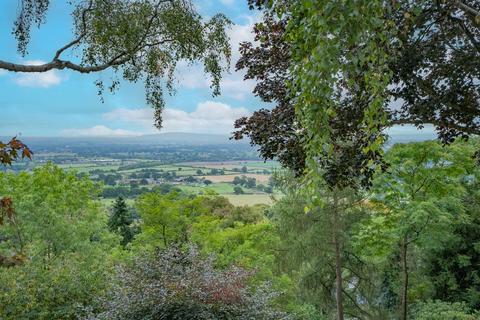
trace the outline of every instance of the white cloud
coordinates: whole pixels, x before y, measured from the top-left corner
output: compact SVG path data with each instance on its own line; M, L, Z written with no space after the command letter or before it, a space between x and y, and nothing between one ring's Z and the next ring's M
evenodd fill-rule
M233 131L233 124L236 119L249 114L248 110L242 107L238 108L234 108L226 104L212 101L207 101L198 104L197 108L191 112L187 112L179 109L171 108L166 108L163 113L163 125L162 132L179 132L210 133L225 134ZM145 129L144 133L151 133L156 132L153 128L153 112L152 108L133 109L119 108L103 115L104 119L112 121L117 120L136 125L141 125Z
M224 74L221 83L221 94L239 100L244 100L251 94L255 85L254 81L250 80L244 81L245 72L235 72L235 65L240 57L239 49L241 42L249 41L254 42L253 25L260 19L260 15L254 16L245 16L246 24L235 24L228 31L232 52L232 61L230 73ZM178 64L177 75L180 86L190 89L209 89L211 82L209 78L204 74L203 67L197 64L190 66L184 62ZM234 2L230 0L221 0L227 2Z
M112 121L118 120L137 125L139 125L146 129L153 128L153 122L154 116L152 108L131 109L123 108L119 108L109 112L103 114L103 118L107 120Z
M76 128L66 129L62 130L61 135L65 136L74 137L119 137L134 136L138 136L142 133L121 129L112 129L102 125L98 125L90 128Z
M50 70L50 71L38 73L19 73L14 79L15 83L21 86L30 87L37 87L46 88L60 84L63 79L59 76L57 70ZM30 65L40 65L45 63L44 61L36 60L25 61L25 64Z
M221 3L228 6L233 5L235 2L235 0L220 0Z
M1 76L7 73L7 71L3 69L0 69L0 76Z

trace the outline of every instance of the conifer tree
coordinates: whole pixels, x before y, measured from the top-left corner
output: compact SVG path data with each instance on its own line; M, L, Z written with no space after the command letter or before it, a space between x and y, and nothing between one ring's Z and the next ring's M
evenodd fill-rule
M115 201L112 212L108 222L108 226L110 231L120 235L122 238L121 242L122 246L125 246L132 241L136 233L135 229L132 225L134 220L132 214L128 209L125 201L121 196Z

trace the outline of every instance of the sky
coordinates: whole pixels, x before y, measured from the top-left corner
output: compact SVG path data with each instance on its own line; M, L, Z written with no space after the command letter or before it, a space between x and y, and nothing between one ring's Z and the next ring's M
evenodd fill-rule
M134 84L125 81L114 95L105 91L103 104L97 93L94 81L102 78L107 85L111 75L111 70L88 75L66 70L32 74L7 72L0 69L0 136L96 136L130 136L163 132L183 132L227 134L233 131L233 123L235 119L244 116L261 107L268 107L250 93L255 85L253 81L243 81L243 73L234 71L234 65L239 56L238 45L241 41L253 40L252 27L260 13L248 9L246 0L199 0L196 4L201 15L207 18L217 13L223 13L234 23L228 32L231 39L233 59L231 71L224 75L221 85L222 94L214 98L209 87L209 82L203 74L201 66L180 64L177 71L176 91L173 96L165 95L166 107L163 115L164 127L160 132L153 127L153 111L145 102L144 88L141 82ZM16 53L16 42L11 33L18 8L18 1L0 1L0 60L29 64L39 64L43 62L50 61L56 50L73 39L70 8L66 0L53 0L47 16L47 22L38 29L33 28L27 56L23 57Z
M244 72L234 72L234 66L239 57L238 47L240 42L253 40L252 28L254 23L260 19L260 12L248 10L247 0L194 0L200 14L207 19L217 13L223 13L234 23L228 31L232 48L232 66L230 72L224 75L221 84L222 95L214 97L200 65L187 66L181 62L177 70L176 91L173 96L165 95L166 107L163 114L164 128L160 131L153 126L153 111L146 103L143 84L124 82L115 94L105 92L103 103L98 95L94 81L101 79L107 84L112 75L111 71L89 74L82 74L67 70L54 70L43 73L29 74L0 71L0 136L80 137L97 136L133 136L166 132L181 132L223 134L230 134L233 130L233 122L241 116L247 116L257 109L271 106L263 103L251 93L255 82L243 80ZM12 34L13 24L18 12L18 0L0 1L0 60L29 64L39 64L51 60L56 50L72 40L71 7L66 0L52 0L46 23L39 28L33 28L27 56L23 57L16 52L16 42ZM395 135L416 135L421 133L410 127L401 127L389 132ZM433 129L427 128L427 134L433 137Z

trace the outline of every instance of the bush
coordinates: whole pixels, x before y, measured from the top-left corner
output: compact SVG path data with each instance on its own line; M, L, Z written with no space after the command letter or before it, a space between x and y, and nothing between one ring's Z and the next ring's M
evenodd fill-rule
M266 286L262 286L253 292L248 288L247 283L253 273L234 266L225 270L215 270L214 261L211 257L205 259L201 257L195 247L189 247L187 251L176 247L171 247L166 250L157 252L153 257L141 257L134 261L132 266L119 268L117 274L117 282L112 288L109 299L104 303L104 311L91 319L194 319L262 319L267 320L287 319L286 315L271 308L269 303L277 295Z
M480 318L480 313L475 313L470 310L464 303L451 303L440 301L436 301L432 302L429 302L417 304L414 310L413 319L418 320L475 320Z

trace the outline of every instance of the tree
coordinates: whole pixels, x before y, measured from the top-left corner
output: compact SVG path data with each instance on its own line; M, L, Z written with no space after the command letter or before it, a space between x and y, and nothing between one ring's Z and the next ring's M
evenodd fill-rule
M245 187L250 188L255 188L256 184L256 178L250 177L248 177L245 182Z
M372 200L380 203L378 215L368 225L359 241L360 245L364 247L363 251L377 252L384 259L388 261L396 261L400 280L394 289L399 297L399 313L401 319L407 319L408 314L409 292L415 284L411 279L419 260L412 257L415 251L425 252L421 256L426 257L430 252L438 250L453 239L453 227L456 222L466 221L465 210L462 199L465 195L464 178L472 174L475 165L473 159L468 154L473 151L476 145L457 143L446 149L434 141L420 143L400 144L393 146L385 156L391 165L387 172L376 180L374 189L375 194ZM368 239L368 247L361 239Z
M311 306L317 315L311 319L334 319L337 313L337 302L341 301L344 313L355 319L375 319L376 308L370 304L369 292L371 288L369 269L364 260L359 258L354 248L355 240L352 236L351 228L366 217L366 211L356 193L345 190L344 194L326 189L318 195L324 205L311 207L311 202L305 193L300 179L294 179L294 173L289 172L278 177L280 189L284 195L268 212L280 239L276 248L278 272L288 274L294 284L294 299L302 302L305 307ZM379 315L378 319L385 319Z
M243 194L244 192L242 188L238 186L235 186L234 188L234 192L236 195Z
M248 172L248 168L245 166L244 165L241 169L241 172L246 173Z
M135 247L141 247L145 250L153 250L156 248L168 248L172 243L183 242L187 242L189 236L187 228L188 217L186 213L192 206L187 206L188 200L183 197L181 193L173 192L166 195L156 193L147 193L142 195L136 200L135 207L142 221L142 232L136 236L133 245Z
M120 85L119 77L128 82L144 81L147 103L155 108L155 124L159 129L162 125L161 112L164 106L162 92L165 85L171 92L174 81L174 72L177 62L182 60L203 62L205 72L211 77L214 96L219 94L219 85L221 74L226 68L223 62L230 60L230 48L225 29L231 22L223 15L219 14L206 21L196 12L192 3L188 0L106 0L108 1L90 0L86 1L72 1L72 10L74 35L72 40L56 50L50 61L40 65L24 65L0 60L0 69L15 72L39 73L55 69L67 69L81 73L90 73L111 69L115 74L109 87L112 92ZM50 4L49 0L19 0L20 10L14 25L14 35L18 43L17 50L23 57L27 54L32 25L42 25L45 21ZM69 52L79 55L78 61L70 60L63 58ZM96 84L102 94L104 87L102 80L98 80Z
M106 278L110 269L108 255L114 245L114 239L108 231L106 217L98 200L98 188L87 178L77 178L75 174L66 172L55 166L48 164L29 173L0 173L0 195L11 198L15 206L14 224L5 224L0 230L0 256L8 257L17 256L17 264L8 268L0 267L0 314L3 319L72 319L81 314L80 309L89 305L96 307L93 297L105 290L107 283Z
M239 176L235 176L232 183L235 185L240 185L242 184L242 180Z
M204 182L203 183L208 186L209 185L213 184L212 183L212 181L207 179L206 179L202 181Z
M261 44L257 46L251 42L244 42L240 44L240 52L241 56L236 65L237 70L246 70L245 80L254 78L257 82L253 93L266 103L275 103L275 107L271 110L263 108L255 112L249 117L243 117L235 121L236 130L233 134L233 138L238 140L248 136L252 145L258 146L261 156L266 159L278 159L283 166L292 170L298 175L302 173L305 165L305 154L303 149L302 136L298 122L295 118L295 111L288 90L288 84L291 79L289 69L291 61L291 49L289 44L285 41L284 37L288 20L284 18L278 19L274 11L265 9L263 21L254 24L255 42ZM262 1L256 1L260 7ZM253 1L248 2L253 8Z
M133 240L134 237L137 232L136 228L132 224L134 221L132 214L128 209L125 201L120 195L116 200L112 209L112 212L109 218L108 223L109 230L121 236L122 237L121 244L124 247Z
M412 16L411 12L397 9L411 5L411 1L350 1L337 5L331 1L268 1L249 1L252 6L267 6L266 12L271 10L282 18L286 25L284 35L279 38L286 42L291 55L280 61L275 61L276 67L270 67L271 57L262 54L262 45L269 50L274 50L270 42L275 32L262 34L259 51L247 50L245 54L248 67L258 73L253 76L268 83L275 75L274 68L291 78L285 94L291 98L291 108L281 113L288 119L288 112L295 111L295 120L281 122L284 126L276 124L286 135L292 131L299 135L305 135L301 139L306 161L300 173L305 173L306 189L311 190L312 204L326 183L333 194L341 194L350 188L355 192L363 188L370 188L376 171L387 169L382 148L386 136L382 133L383 129L398 122L392 121L395 114L391 109L392 94L390 90L398 77L397 71L389 65L399 57L403 43L399 38L404 29L398 29L394 15ZM474 4L456 1L454 6L446 3L454 15L458 15L466 21L469 15L459 3L476 12ZM478 105L478 100L472 92L478 91L478 82L467 81L463 96ZM440 86L448 86L450 79L445 80L444 73L432 73L431 81ZM414 45L423 50L418 44L423 38L435 41L440 37L423 37L423 33L417 29L411 31L410 36L418 38ZM344 319L341 291L337 286L337 319ZM285 150L272 148L268 140L257 139L263 146L274 150L269 156L277 156ZM454 99L455 103L447 102L455 110L462 110L460 100ZM432 114L444 114L444 108L437 102L430 105L439 107ZM469 61L478 61L478 53L469 50ZM451 129L457 124L450 121L448 114L443 122ZM450 72L452 83L462 83L462 77L457 77ZM423 109L420 104L410 109L410 115ZM438 61L443 61L449 50L442 50ZM440 25L431 29L442 33L447 29ZM428 2L429 10L436 10L435 4ZM413 123L421 126L427 122L423 119ZM261 127L260 131L269 132L276 129ZM430 30L431 20L425 19L425 23ZM252 135L244 122L246 133ZM424 71L417 65L418 73ZM400 76L410 77L409 72ZM413 7L420 7L424 2L417 6L415 1ZM281 27L273 30L281 33ZM410 118L403 123L412 123ZM253 53L255 58L246 55ZM295 129L298 122L300 130ZM461 120L473 118L467 116ZM430 62L424 61L426 67ZM282 44L276 43L275 48Z
M237 68L247 70L246 78L258 80L253 92L266 102L276 102L276 107L272 111L262 110L253 113L251 117L238 119L234 138L250 137L252 144L259 146L261 155L268 160L274 158L301 175L305 166L305 142L313 139L305 137L300 123L302 112L295 114L296 101L291 98L307 93L308 89L288 85L293 83L293 75L298 83L317 88L325 80L325 91L314 89L312 99L317 94L319 99L306 101L305 108L322 112L326 116L324 123L312 126L321 130L333 131L328 134L338 140L346 138L350 142L346 146L338 141L336 148L346 151L338 160L328 160L329 156L325 154L320 157L326 177L332 180L342 179L342 172L365 175L364 184L371 178L370 166L375 163L384 168L377 144L385 139L376 133L394 124L412 124L420 128L427 124L433 124L443 142L451 142L454 137L478 133L479 102L478 63L480 56L480 29L478 25L480 7L477 1L448 1L440 2L408 1L350 3L344 6L336 6L327 1L302 2L249 0L251 8L263 9L264 19L253 27L258 44L243 43ZM363 79L380 80L367 76L373 67L363 68L360 51L368 50L367 39L360 35L354 36L345 29L348 35L328 38L332 34L341 34L343 26L336 21L321 23L322 19L334 18L344 16L345 26L366 23L371 18L379 23L372 33L364 33L365 37L373 36L370 43L376 43L380 60L373 59L380 68L389 67L374 73L383 79L376 96L360 97L369 90ZM372 130L363 131L362 120L372 101L379 98L375 112L369 114ZM379 11L366 9L364 21L356 21L366 5L376 5ZM319 21L313 12L301 11L309 6L325 13ZM322 66L332 75L341 75L333 78L318 76L320 70L314 69ZM327 95L335 86L327 83L332 79L340 81L336 87L342 94ZM348 55L352 58L351 70L347 73L337 73L334 68L350 68ZM332 96L340 99L332 110L324 101L333 101ZM303 79L298 72L315 75L315 79ZM362 155L367 150L366 145L375 142L374 149ZM307 35L316 34L320 37L303 37L303 32ZM317 54L316 49L325 50L325 54ZM318 102L320 108L309 108Z
M203 175L203 171L200 169L199 169L196 171L197 175Z
M464 197L461 201L464 202L466 219L459 219L452 224L453 229L448 241L442 243L443 245L435 248L425 254L425 274L427 274L434 289L433 299L437 299L454 303L464 303L469 307L476 310L480 309L480 298L477 293L480 292L480 272L477 267L480 263L480 251L476 249L476 244L480 243L480 213L479 209L480 197L478 185L479 181L478 170L474 170L465 180L464 183L466 190Z

